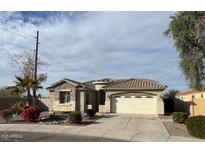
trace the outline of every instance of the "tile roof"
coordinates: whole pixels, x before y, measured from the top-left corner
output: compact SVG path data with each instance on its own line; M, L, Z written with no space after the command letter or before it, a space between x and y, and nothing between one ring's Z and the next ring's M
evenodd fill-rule
M115 90L120 89L157 89L162 90L166 89L167 86L163 84L158 83L157 81L146 79L129 79L127 80L122 80L117 82L113 82L113 83L107 86L103 87L103 89L117 89Z
M93 85L94 80L92 80L90 81L89 81L82 83L86 86L94 89L95 87L94 83Z
M55 87L56 86L57 86L61 83L65 81L65 82L69 82L76 86L84 88L94 88L92 86L82 83L81 83L77 81L72 80L67 78L64 79L59 81L53 84L49 87L48 87L45 89L50 89Z
M205 90L199 91L192 89L185 91L178 94L178 96L188 95L192 94L201 93L205 92Z
M103 89L107 90L111 89L109 90L128 89L155 89L162 90L166 89L167 86L163 84L158 83L157 81L146 79L111 79L93 80L82 83L69 79L65 78L65 79L59 81L53 84L49 87L47 87L47 89L51 89L57 86L61 83L65 81L66 82L72 83L74 85L78 87L91 89L95 89L95 85L94 82L99 81L103 81L108 82L106 86L103 87Z

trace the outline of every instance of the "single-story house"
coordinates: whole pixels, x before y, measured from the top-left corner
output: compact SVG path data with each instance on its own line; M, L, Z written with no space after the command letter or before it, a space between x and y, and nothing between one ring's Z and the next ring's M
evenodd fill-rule
M178 98L184 102L185 102L185 108L188 108L188 113L189 111L190 115L205 115L205 91L203 90L204 91L199 91L190 89L190 90L185 91L178 94Z
M148 114L164 114L164 105L163 101L161 97L162 91L168 87L166 85L158 83L157 81L146 79L111 79L107 78L105 79L88 81L83 83L69 79L64 79L57 82L48 87L49 93L49 98L53 108L49 110L58 111L65 111L63 112L72 111L79 111L85 114L87 109L92 109L97 112L120 113Z

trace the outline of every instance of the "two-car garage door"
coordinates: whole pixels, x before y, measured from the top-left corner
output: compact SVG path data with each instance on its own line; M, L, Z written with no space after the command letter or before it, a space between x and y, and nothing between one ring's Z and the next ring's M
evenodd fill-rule
M156 96L114 96L112 99L112 104L111 109L113 113L125 113L142 114L155 114L157 113L157 109Z

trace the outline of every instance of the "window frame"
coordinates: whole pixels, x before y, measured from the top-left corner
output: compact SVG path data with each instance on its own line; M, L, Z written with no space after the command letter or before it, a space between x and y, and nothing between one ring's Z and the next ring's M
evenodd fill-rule
M144 98L155 98L152 96L147 96Z
M115 99L120 98L122 97L120 96L114 96Z
M195 99L195 95L192 95L192 99Z
M133 98L130 96L124 96L124 98Z
M143 98L143 96L136 96L133 98Z
M66 104L70 102L71 98L71 91L69 90L60 90L59 93L59 104ZM64 93L68 94L67 95L67 102L65 98L62 97L66 97L61 95ZM61 100L64 99L64 101Z

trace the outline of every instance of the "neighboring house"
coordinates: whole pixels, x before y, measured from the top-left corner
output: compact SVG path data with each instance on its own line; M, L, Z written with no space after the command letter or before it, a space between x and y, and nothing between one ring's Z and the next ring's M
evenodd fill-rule
M205 91L188 90L184 92L183 92L178 95L179 99L180 99L185 102L186 102L187 107L188 105L189 113L192 115L205 115Z
M52 104L52 108L49 110L60 111L80 111L85 113L87 109L93 109L98 112L125 113L150 114L164 114L164 105L163 101L161 97L162 92L167 86L159 83L155 81L147 79L124 79L118 80L114 79L110 79L94 80L82 83L73 80L67 79L62 80L57 82L48 87L49 93L49 99Z
M181 100L186 101L191 101L196 98L198 99L199 98L203 98L201 99L205 98L205 91L201 91L200 93L200 91L192 90L188 90L184 92L182 92L178 95Z

